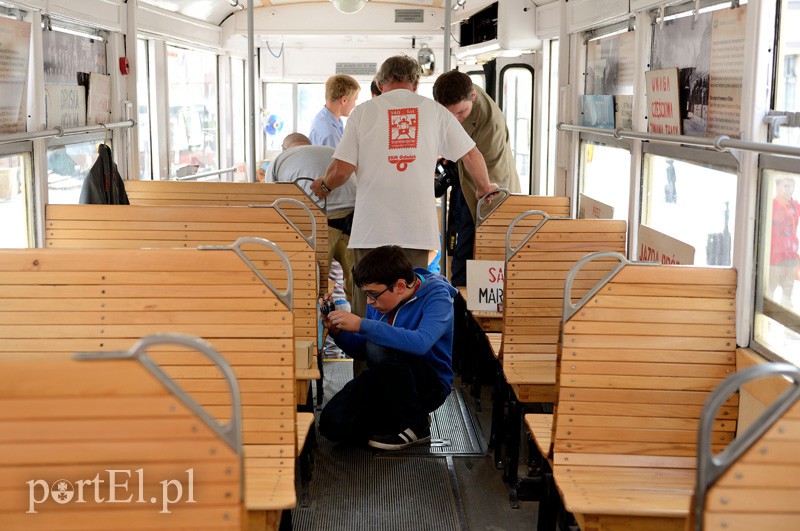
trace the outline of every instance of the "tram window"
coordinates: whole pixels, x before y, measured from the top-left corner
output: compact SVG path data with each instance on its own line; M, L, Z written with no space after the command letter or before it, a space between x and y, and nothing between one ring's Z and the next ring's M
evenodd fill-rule
M281 151L282 142L288 134L295 130L294 119L294 85L287 83L267 83L264 93L264 111L262 115L262 126L265 137L265 157L271 160ZM323 95L317 103L316 113L324 104L324 85L323 88Z
M0 233L0 248L25 248L29 246L31 239L27 220L29 208L28 201L27 184L30 171L30 155L26 153L0 156L0 222L4 228Z
M582 142L581 159L582 193L614 208L613 219L627 220L629 207L630 173L631 155L628 150L590 142Z
M297 112L298 118L297 131L309 136L313 120L322 107L325 103L325 87L324 83L318 83L314 84L298 84L298 107ZM363 99L363 93L359 93L360 99Z
M55 141L48 147L47 154L48 182L48 202L52 204L78 204L83 183L91 168L97 159L98 147L103 141L102 137L96 140L65 144Z
M559 41L555 40L550 42L550 51L549 72L550 78L549 83L547 143L547 159L545 185L540 193L551 195L555 193L555 176L557 160L556 142L557 134L559 91Z
M170 167L170 176L184 176L199 172L216 169L218 164L217 99L217 63L216 56L210 53L167 46L167 66L169 81L169 109L170 141L169 145Z
M735 222L737 183L737 176L734 170L726 170L646 153L644 159L642 201L642 223L658 231L695 247L694 265L714 265L731 266L733 233Z
M796 36L796 30L800 25L800 1L794 0L782 0L780 6L780 22L778 46L778 52L775 65L775 81L773 99L773 108L778 111L793 112L800 112L800 90L798 86L798 75L800 75L800 41ZM800 146L800 128L794 127L781 127L780 136L771 141L785 145Z
M424 83L420 82L417 89L417 93L422 96L433 100L433 83Z
M486 77L484 72L480 71L468 71L467 74L471 79L474 84L485 90L486 90Z
M531 146L532 148L531 130L533 118L533 72L528 66L510 66L503 69L501 73L502 97L502 108L509 132L509 139L516 165L521 187L521 193L530 194Z
M797 217L800 213L800 206L797 201L800 196L800 190L796 190L796 183L800 181L800 175L776 170L764 170L762 180L762 200L760 225L758 273L754 335L756 343L766 347L774 353L796 365L800 365L800 299L800 264L798 257Z
M148 65L148 44L146 40L137 39L137 95L138 107L137 116L139 159L139 179L148 180L153 179L152 166L152 159L150 127L150 107Z

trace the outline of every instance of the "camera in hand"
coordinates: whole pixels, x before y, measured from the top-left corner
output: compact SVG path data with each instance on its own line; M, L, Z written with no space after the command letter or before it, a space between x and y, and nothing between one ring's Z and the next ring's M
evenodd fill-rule
M458 174L457 165L455 162L445 161L440 160L437 164L436 169L436 176L434 179L434 185L435 197L442 197L446 192L449 187L453 185Z
M336 309L333 301L329 300L325 300L321 305L320 311L323 316L328 316L328 314Z

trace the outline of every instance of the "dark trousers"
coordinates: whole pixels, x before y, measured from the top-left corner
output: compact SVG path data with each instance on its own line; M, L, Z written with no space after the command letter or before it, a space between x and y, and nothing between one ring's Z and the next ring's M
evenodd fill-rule
M461 188L454 187L455 192L457 189L456 196L450 206L454 212L454 219L457 233L456 242L451 261L451 283L455 286L466 286L466 261L473 258L475 235L475 226L474 221L468 206L464 198Z
M359 376L348 382L342 390L332 397L321 413L319 425L320 432L328 439L337 442L364 443L372 436L399 433L409 427L413 429L427 426L427 414L437 409L445 400L449 392L438 378L434 370L419 357L368 342L366 360L367 368Z

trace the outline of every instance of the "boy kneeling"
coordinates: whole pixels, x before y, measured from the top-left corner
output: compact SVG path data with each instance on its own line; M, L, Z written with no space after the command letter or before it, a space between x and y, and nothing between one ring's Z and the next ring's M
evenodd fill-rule
M413 268L399 246L384 246L373 249L356 265L353 282L367 295L368 306L365 319L346 311L332 311L323 318L323 323L338 346L351 357L366 361L367 369L331 398L321 414L319 428L324 437L337 442L364 443L376 448L394 450L430 441L429 413L437 409L450 393L454 375L451 367L454 317L452 298L457 292L444 277L433 274L422 268Z

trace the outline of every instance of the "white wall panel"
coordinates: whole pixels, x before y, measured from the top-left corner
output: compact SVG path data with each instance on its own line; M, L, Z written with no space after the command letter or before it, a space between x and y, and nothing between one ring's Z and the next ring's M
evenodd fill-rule
M572 0L567 4L568 24L568 31L571 33L580 31L606 23L627 16L629 12L629 0Z
M49 0L45 8L45 12L53 16L77 22L89 26L115 31L124 31L125 4L118 0L84 0L79 2L75 0Z
M544 39L551 39L559 37L560 29L561 7L560 3L552 3L547 5L537 8L536 13L536 33L539 38Z

